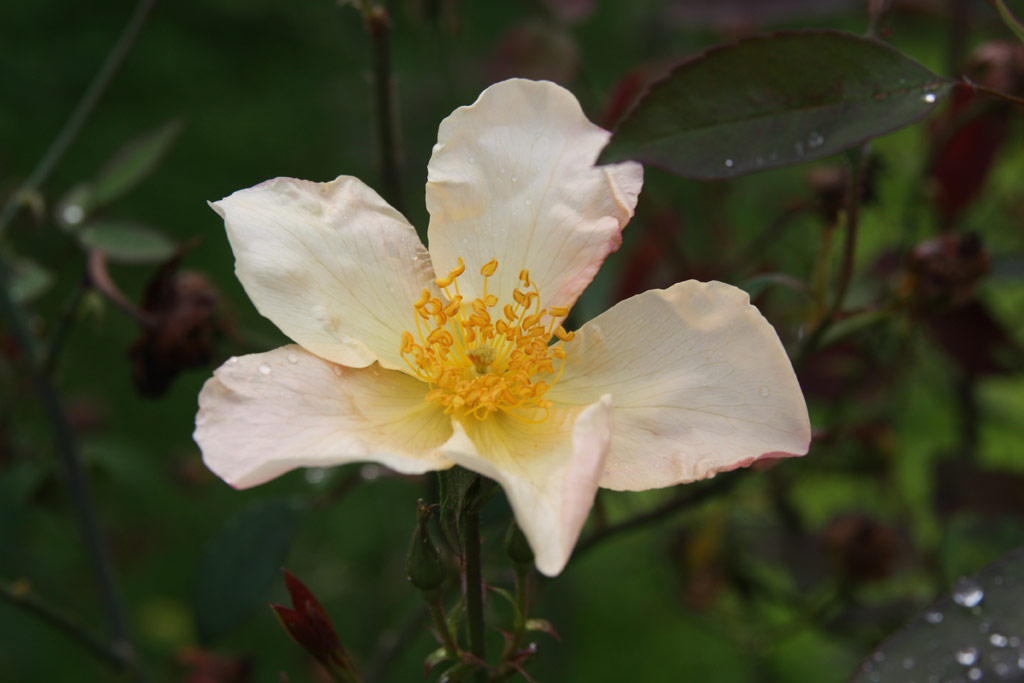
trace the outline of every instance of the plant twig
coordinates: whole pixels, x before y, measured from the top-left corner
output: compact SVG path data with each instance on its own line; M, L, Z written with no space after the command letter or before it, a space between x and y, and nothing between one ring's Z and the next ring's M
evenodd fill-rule
M139 0L127 24L100 69L43 157L26 180L7 200L0 212L0 237L21 207L25 197L37 193L50 176L107 89L133 47L158 0Z
M393 105L393 93L391 51L390 37L391 33L391 20L385 8L365 0L362 4L362 10L373 45L373 81L375 112L377 123L378 149L380 157L382 192L389 203L400 212L404 212L404 199L402 194L399 155L396 138L396 120Z
M870 145L868 141L855 154L847 199L845 229L842 259L833 302L806 340L794 364L799 368L816 349L822 338L833 323L837 314L841 311L852 279L854 265L862 189L865 178Z
M98 524L88 483L81 464L75 436L55 390L41 367L32 335L25 316L10 296L11 275L7 261L0 256L0 317L7 326L20 350L30 378L39 396L43 410L50 425L57 452L70 487L75 513L97 583L103 608L113 637L113 648L122 654L124 660L132 663L140 679L144 678L136 659L136 652L128 630L127 623L115 583L111 566Z
M99 660L119 672L131 666L131 662L127 661L122 652L109 646L85 630L56 608L49 605L33 594L28 583L23 581L13 582L0 581L0 596L10 604L35 616L54 627L88 650Z
M667 518L679 511L730 490L738 484L742 477L731 473L718 475L713 479L697 488L692 486L680 489L678 494L663 504L643 513L609 526L592 534L578 543L573 554L574 562L599 544L617 535L640 528Z
M483 608L483 596L484 590L481 569L480 513L477 509L464 510L463 524L465 569L465 583L469 652L481 661L486 661L485 626ZM486 680L486 672L481 671L478 680ZM479 486L479 482L474 486Z

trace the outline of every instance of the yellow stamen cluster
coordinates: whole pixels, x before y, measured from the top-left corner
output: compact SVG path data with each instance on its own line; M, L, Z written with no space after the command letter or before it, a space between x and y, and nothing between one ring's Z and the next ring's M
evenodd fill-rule
M484 282L482 296L465 302L456 281L465 271L464 261L459 257L457 267L436 281L446 300L434 296L425 288L415 304L418 341L409 330L402 334L401 353L414 374L430 385L427 400L442 403L446 414L470 415L481 420L498 410L522 420L536 422L546 420L551 403L542 397L561 375L566 355L561 344L575 336L556 323L569 312L567 307L540 308L538 288L526 269L519 273L520 287L513 290L513 303L497 311L498 297L488 292L488 280L496 271L499 262L493 259L480 269ZM559 340L553 345L547 344L553 335ZM539 418L534 408L544 410ZM561 361L556 373L555 359Z

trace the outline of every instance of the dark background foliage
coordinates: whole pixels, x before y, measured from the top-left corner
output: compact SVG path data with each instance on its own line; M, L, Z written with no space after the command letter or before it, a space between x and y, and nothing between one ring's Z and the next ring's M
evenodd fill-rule
M844 681L879 642L967 575L1024 543L1024 389L1020 345L1024 339L1024 162L1020 108L958 88L935 115L874 142L867 160L852 275L843 309L812 348L807 338L822 319L841 270L847 155L718 182L685 180L650 167L636 217L623 242L572 314L577 325L626 295L689 278L721 280L746 287L792 352L810 405L816 440L808 457L720 476L708 484L640 494L602 492L570 567L558 579L538 581L535 614L551 620L562 641L540 634L533 674L542 681ZM316 665L284 635L265 602L286 600L275 568L284 563L317 593L354 658L378 680L421 680L423 657L434 648L419 595L404 579L404 556L415 522L415 499L434 495L430 478L399 478L373 465L294 473L254 490L235 492L207 472L190 437L197 393L214 366L233 355L268 350L286 340L255 311L236 280L222 223L204 203L277 175L323 180L350 173L381 189L371 82L371 42L359 12L333 2L214 1L160 3L118 76L34 205L6 230L0 250L19 263L26 310L40 340L67 333L51 372L74 428L141 653L155 680L236 681L319 680ZM757 32L810 27L864 33L867 2L777 0L603 2L398 0L391 3L395 103L405 215L425 231L422 189L438 122L496 80L514 76L554 79L573 90L592 119L611 128L648 82L707 47ZM101 609L50 435L8 328L0 328L0 581L42 597L94 633L104 632ZM77 3L43 0L0 7L0 192L18 188L69 114L132 10L132 2ZM992 8L981 0L898 1L882 27L884 40L932 70L1023 94L1024 56ZM7 603L0 603L0 679L22 681L109 680L109 670L59 632ZM116 227L85 238L62 211L120 148L170 122L181 126L150 173L90 217ZM509 512L500 496L484 510L485 574L492 584L511 583L500 547ZM94 287L80 289L88 267L81 244L106 247L110 279L137 308L129 315ZM656 522L619 533L617 523L651 511ZM491 595L493 618L507 618L506 604ZM121 233L125 220L148 231ZM188 247L168 265L176 244Z

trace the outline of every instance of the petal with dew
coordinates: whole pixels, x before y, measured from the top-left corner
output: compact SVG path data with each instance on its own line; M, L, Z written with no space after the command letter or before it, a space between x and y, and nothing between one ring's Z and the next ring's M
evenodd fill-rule
M343 176L326 184L281 177L238 192L210 205L224 218L229 240L236 258L236 274L259 311L294 341L323 358L352 367L365 367L376 360L386 368L407 368L399 353L401 332L416 328L413 305L426 285L432 288L433 273L429 257L411 225L373 190L355 178Z
M293 345L267 352L239 357L222 365L201 389L194 436L208 468L236 488L252 487L298 467L329 466L358 461L375 461L406 474L450 468L454 463L436 452L452 435L451 421L436 404L423 401L426 385L406 374L373 366L357 369L336 365Z
M612 429L611 396L604 396L584 408L554 408L548 420L535 424L525 423L500 413L480 421L470 418L454 423L454 436L440 451L458 464L494 480L503 488L519 525L533 550L537 569L548 576L558 575L567 563L593 502L603 470Z
M559 382L544 397L560 404L587 405L606 392L613 394L615 405L615 427L601 487L619 490L647 490L705 478L717 472L744 466L764 456L802 455L809 449L810 427L806 406L791 363L776 333L743 291L723 283L686 281L664 290L651 290L621 302L582 327L566 346L566 368Z
M461 256L473 277L459 283L465 296L480 296L479 268L495 257L500 264L487 289L500 298L499 308L512 301L512 291L519 283L520 270L526 269L540 290L540 306L571 306L596 273L606 256L620 246L622 229L633 214L642 183L642 166L633 162L597 167L593 166L610 134L587 120L573 94L552 83L514 79L489 86L473 105L459 108L441 123L438 142L429 163L426 198L430 219L428 234L429 248L439 276L449 273Z

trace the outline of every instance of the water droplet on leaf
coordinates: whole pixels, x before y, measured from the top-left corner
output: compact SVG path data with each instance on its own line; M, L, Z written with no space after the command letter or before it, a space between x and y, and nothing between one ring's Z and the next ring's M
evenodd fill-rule
M945 616L940 612L936 611L932 611L925 614L926 621L930 624L938 624L942 622Z
M927 92L922 96L922 100L928 103L932 103L936 102L937 98L936 94L931 92Z
M954 591L953 596L954 601L958 604L969 608L974 607L982 602L984 595L983 589L974 580L964 577L957 581Z
M1000 648L1006 647L1009 641L1007 637L1001 634L997 633L993 633L989 638L989 642L995 647Z
M978 655L977 649L973 647L968 647L956 652L955 655L957 662L964 666L971 666L977 661Z
M726 159L724 163L725 163L725 166L729 168L733 167L734 163L732 159Z

